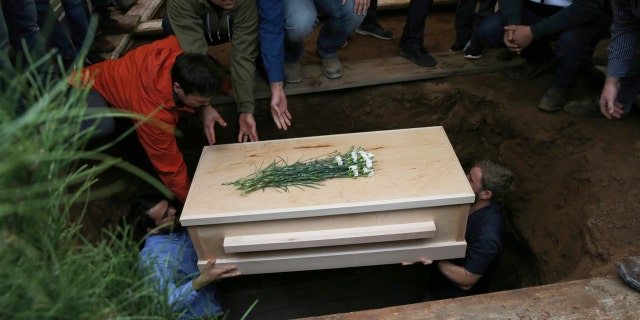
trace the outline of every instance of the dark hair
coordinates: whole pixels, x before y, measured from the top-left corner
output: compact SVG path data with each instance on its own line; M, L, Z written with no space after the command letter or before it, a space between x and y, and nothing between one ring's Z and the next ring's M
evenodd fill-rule
M507 193L512 190L513 182L513 173L506 167L498 163L488 160L479 160L474 163L475 167L482 169L482 177L481 181L483 190L488 190L492 192L491 203L497 203L501 202Z
M182 53L176 57L175 62L171 70L171 74L172 82L177 82L183 90L185 95L196 94L205 97L211 97L219 92L223 81L222 72L216 60L212 57L206 54Z
M144 230L156 228L157 226L154 220L149 216L148 211L159 203L163 200L169 201L167 198L160 194L151 194L147 195L142 195L135 198L131 207L130 213L131 217L139 217L139 223L142 229Z

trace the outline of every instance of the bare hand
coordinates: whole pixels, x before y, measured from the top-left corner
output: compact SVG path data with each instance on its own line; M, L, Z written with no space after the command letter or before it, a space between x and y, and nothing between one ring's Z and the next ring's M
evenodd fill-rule
M531 44L534 39L534 37L529 26L519 25L510 25L504 27L505 33L504 40L503 40L509 49L510 50L519 53Z
M616 118L620 118L624 112L623 107L617 100L620 84L619 78L607 77L602 91L599 103L600 105L600 109L602 114L609 119Z
M238 142L243 143L241 142L255 141L259 141L256 127L256 123L253 114L249 113L241 113L239 117L239 122L240 130L238 136Z
M227 127L227 124L217 111L212 106L208 106L203 108L203 125L204 133L207 138L209 144L211 145L215 144L215 124L217 123L223 127Z
M366 15L370 4L370 0L354 0L354 13L364 16ZM342 0L342 5L345 5L347 0Z
M192 281L192 285L195 290L199 290L208 284L212 282L218 281L223 279L238 276L242 273L234 265L222 267L215 267L216 260L217 259L213 258L208 260L205 266L198 277Z
M422 263L424 265L429 265L433 263L433 261L425 258L423 257L422 257L416 262L403 262L402 264L403 266L412 265L416 263Z
M271 83L272 98L271 96L271 111L273 119L278 128L278 129L287 130L290 125L291 127L291 116L288 110L287 99L284 93L283 88L283 82Z

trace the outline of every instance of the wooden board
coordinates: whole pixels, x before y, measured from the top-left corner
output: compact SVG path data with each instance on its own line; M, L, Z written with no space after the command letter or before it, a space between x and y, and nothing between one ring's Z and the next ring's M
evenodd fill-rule
M599 278L587 279L480 295L378 309L306 318L308 320L366 320L370 319L389 320L470 319L555 319L559 320L590 319L596 320L607 319L637 319L640 312L640 294L627 285L617 275Z
M462 258L465 250L464 233L469 204L474 201L474 195L451 145L442 127L432 127L324 136L204 147L180 221L189 231L200 260L198 265L203 266L209 258L216 257L219 265L235 264L245 274L349 267L415 261L422 256L434 259ZM291 188L289 192L267 189L243 196L234 187L221 185L245 176L278 158L294 161L318 157L335 151L346 152L352 146L360 146L375 154L375 176L355 179L329 179L318 188ZM399 230L398 225L405 227L405 231ZM425 226L431 222L433 229Z
M465 59L459 52L441 52L432 54L439 64L431 68L420 67L399 56L395 57L378 58L350 61L343 61L343 77L339 79L328 79L322 74L320 60L315 64L302 65L303 82L296 84L286 84L284 90L287 95L293 95L350 88L428 79L432 79L471 74L498 72L521 64L525 61L520 58L505 62L496 59L495 56L500 49L490 49L485 54L483 58L478 60ZM256 78L255 99L269 98L271 94L268 83L262 78ZM214 99L214 104L228 103L233 102L233 98L227 95L223 95Z
M163 4L165 0L138 0L136 4L127 11L126 15L139 15L142 21L147 21L153 18Z
M133 33L125 33L127 34L122 34L106 35L106 38L113 43L116 47L114 51L107 53L101 55L106 59L115 59L119 57L125 53L131 44L132 38ZM117 20L126 23L138 24L142 18L137 15L125 15L117 18Z

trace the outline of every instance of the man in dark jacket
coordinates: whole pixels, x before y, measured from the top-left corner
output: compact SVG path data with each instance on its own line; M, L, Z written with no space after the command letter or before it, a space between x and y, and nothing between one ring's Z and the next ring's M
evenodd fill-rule
M525 64L506 73L510 78L518 80L527 80L535 78L542 70L551 65L554 57L557 63L557 74L551 88L547 90L538 104L538 108L547 112L559 111L567 101L571 90L575 87L579 78L591 63L595 45L605 36L610 25L610 16L605 9L604 0L529 0L511 1L499 0L499 11L486 19L477 31L478 38L487 45L495 47L504 45L510 50L519 54L527 60ZM549 41L555 41L555 46L551 48Z

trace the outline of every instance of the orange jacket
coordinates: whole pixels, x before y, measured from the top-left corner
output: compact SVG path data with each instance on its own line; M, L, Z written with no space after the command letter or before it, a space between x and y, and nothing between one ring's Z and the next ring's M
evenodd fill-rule
M176 107L173 97L173 90L170 72L176 57L183 52L180 47L174 35L134 49L119 59L109 60L88 67L83 70L83 80L93 80L93 89L97 90L110 104L116 108L144 116L153 114L151 118L142 125L136 129L138 137L148 156L164 184L173 192L179 201L185 202L191 182L183 156L177 145L174 131L181 112L195 112L191 107Z

